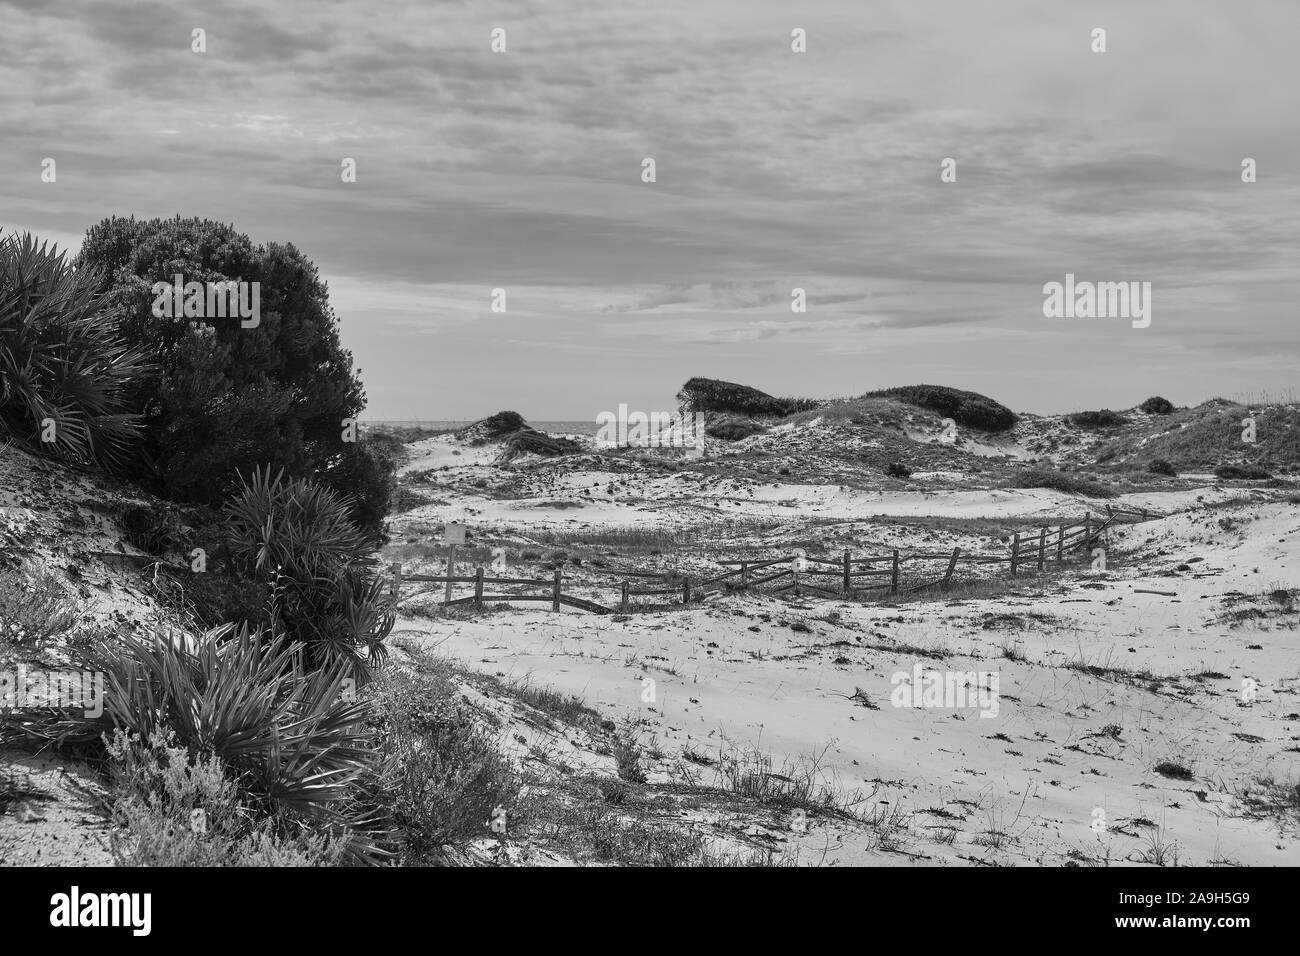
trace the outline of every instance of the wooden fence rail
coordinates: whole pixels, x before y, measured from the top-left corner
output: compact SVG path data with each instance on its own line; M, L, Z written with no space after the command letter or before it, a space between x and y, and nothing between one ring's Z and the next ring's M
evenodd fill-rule
M616 587L618 609L628 611L633 597L679 597L683 606L719 593L771 584L770 593L805 592L842 598L867 592L912 593L932 588L950 590L960 563L975 565L1008 563L1012 578L1028 565L1045 572L1049 559L1062 566L1067 553L1081 548L1088 552L1109 528L1123 519L1147 520L1146 511L1108 507L1104 519L1086 512L1079 521L1013 534L1008 556L965 553L957 546L950 552L901 552L894 548L889 554L855 558L847 549L836 559L791 554L765 558L720 560L714 563L730 569L721 574L698 579L672 572L643 572L619 569L586 569L591 573L623 579L612 585L579 585L585 591ZM550 579L487 576L481 566L471 575L404 575L400 564L393 564L390 591L395 601L402 601L401 588L408 582L446 585L446 597L440 605L481 607L488 602L549 601L556 612L565 606L602 614L613 612L611 607L564 592L563 569L556 567ZM941 560L943 573L931 579L903 585L902 565ZM544 593L484 593L485 584L546 589ZM473 595L453 598L450 591L455 584L473 584ZM632 579L661 581L661 587L632 587ZM862 583L861 578L888 578L877 585ZM837 588L825 579L839 579Z

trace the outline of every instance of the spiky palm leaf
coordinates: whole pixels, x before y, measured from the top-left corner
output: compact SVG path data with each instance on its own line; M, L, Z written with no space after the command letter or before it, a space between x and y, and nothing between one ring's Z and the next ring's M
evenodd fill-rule
M126 385L149 368L145 356L126 347L116 332L114 311L105 308L97 291L98 275L73 269L58 249L27 234L0 237L0 434L15 445L74 464L119 468L127 461L139 434L139 418L127 408Z

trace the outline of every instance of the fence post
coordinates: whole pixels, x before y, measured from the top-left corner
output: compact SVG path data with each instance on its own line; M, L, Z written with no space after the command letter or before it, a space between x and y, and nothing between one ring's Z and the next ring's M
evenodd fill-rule
M400 598L400 594L402 579L402 564L396 562L391 564L391 568L392 576L390 586L390 596L394 599Z
M843 592L846 596L850 593L851 585L850 552L846 549L843 553Z
M1038 570L1041 574L1045 569L1046 542L1047 532L1047 528L1044 526L1040 531L1038 558Z
M1017 573L1019 553L1020 534L1018 532L1014 534L1011 549L1010 576L1015 577Z
M748 585L748 562L742 560L741 565L741 588L746 589Z
M898 549L893 549L892 560L891 588L890 593L895 594L899 593L900 573L900 561Z
M553 610L560 611L561 583L562 569L558 567L554 569L554 576L552 602Z
M683 604L688 605L690 601L690 586L689 577L685 577L683 580Z
M1091 517L1090 512L1085 512L1084 524L1085 528L1085 533L1083 539L1083 544L1085 553L1090 553L1091 533Z
M452 599L452 584L451 579L454 574L456 545L452 544L448 546L447 569L447 578L445 590L445 599L444 603L449 605Z
M960 547L955 547L947 568L943 581L942 587L945 591L949 589L952 576L959 558L960 551Z
M628 608L629 598L629 582L625 580L622 584L621 603L621 610L626 612Z
M483 584L484 572L482 566L477 566L475 574L475 593L474 598L475 606L481 609L483 596Z
M1065 528L1063 524L1058 530L1057 553L1056 560L1059 567L1063 562Z

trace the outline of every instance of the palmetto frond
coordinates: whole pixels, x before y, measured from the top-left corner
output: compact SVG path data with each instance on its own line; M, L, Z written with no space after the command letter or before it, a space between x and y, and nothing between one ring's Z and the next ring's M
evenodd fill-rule
M144 356L127 348L116 332L115 315L96 293L97 275L73 269L56 249L26 234L0 238L0 436L29 450L74 464L118 467L125 463L139 434L139 418L127 407L126 386L149 367Z

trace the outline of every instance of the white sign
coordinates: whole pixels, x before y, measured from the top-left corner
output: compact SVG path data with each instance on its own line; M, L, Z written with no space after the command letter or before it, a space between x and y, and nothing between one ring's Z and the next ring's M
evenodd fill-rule
M450 523L445 525L443 534L444 544L465 544L466 540L466 529L463 524L455 523Z

